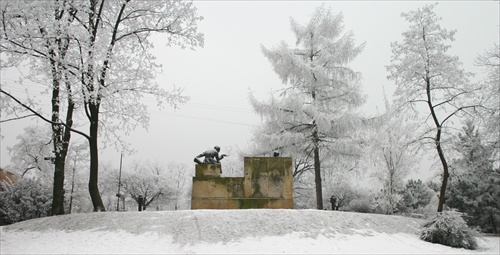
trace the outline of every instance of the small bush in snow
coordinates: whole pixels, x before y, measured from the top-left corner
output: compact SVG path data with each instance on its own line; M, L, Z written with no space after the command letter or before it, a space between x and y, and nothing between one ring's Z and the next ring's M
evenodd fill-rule
M444 211L438 214L425 223L423 225L423 229L420 234L420 239L433 243L436 243L452 247L470 249L472 250L478 247L476 239L477 233L469 228L464 220L461 216L461 214L455 211Z
M353 200L349 203L349 207L351 211L363 213L369 213L371 212L371 208L369 199L365 198L360 198L362 199L357 199Z

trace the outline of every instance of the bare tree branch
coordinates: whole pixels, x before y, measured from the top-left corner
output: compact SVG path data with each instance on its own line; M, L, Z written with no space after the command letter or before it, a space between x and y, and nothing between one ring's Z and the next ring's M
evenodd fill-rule
M38 117L48 123L58 125L62 125L64 126L73 132L74 132L81 135L87 139L90 139L90 137L86 134L82 132L77 130L70 127L64 123L61 122L57 123L54 122L48 119L30 107L23 103L15 97L9 93L0 88L0 92L6 95L12 99L17 103L23 107L27 110L33 113L33 115Z
M36 116L35 114L31 114L29 115L23 116L15 118L8 119L4 120L0 120L0 124L1 123L12 121L18 120L30 117Z

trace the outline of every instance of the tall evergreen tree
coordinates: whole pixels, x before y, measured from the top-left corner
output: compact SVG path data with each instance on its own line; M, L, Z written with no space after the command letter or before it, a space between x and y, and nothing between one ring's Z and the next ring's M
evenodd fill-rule
M476 128L473 123L469 121L463 129L463 131L458 137L459 139L454 148L459 152L460 157L452 162L452 175L448 189L447 198L447 205L460 211L468 214L467 221L469 225L480 227L484 231L498 233L500 221L500 202L497 197L500 197L500 169L493 164L494 160L493 145L484 143L481 138L482 136Z
M350 62L363 51L364 44L356 45L352 31L343 33L344 28L342 13L334 14L330 9L323 7L318 7L306 25L302 25L291 18L291 29L295 35L297 48L290 47L287 43L283 42L270 50L262 46L263 53L271 63L275 71L281 79L284 87L276 97L272 96L269 102L262 103L251 96L251 102L256 112L260 114L265 120L264 127L256 132L256 139L258 143L270 149L281 148L295 153L303 158L311 158L314 165L316 197L316 204L318 209L323 209L321 167L321 160L330 155L352 155L355 144L354 140L357 118L351 111L363 103L363 98L361 94L360 73L353 71L349 66Z
M414 211L420 209L418 208L423 208L430 203L432 197L435 193L424 183L420 180L416 180L410 179L406 184L405 188L402 192L403 197L402 198L402 208L400 208L400 211Z

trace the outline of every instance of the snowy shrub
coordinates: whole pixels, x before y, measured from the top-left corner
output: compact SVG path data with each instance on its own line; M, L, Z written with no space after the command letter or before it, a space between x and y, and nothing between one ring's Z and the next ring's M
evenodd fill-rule
M420 239L428 242L441 244L452 247L470 249L476 249L478 245L476 239L477 233L470 229L462 217L461 214L455 211L443 211L423 224L423 229L420 234Z
M363 198L359 199L356 199L352 200L349 204L350 211L358 212L363 213L369 213L371 212L371 208L369 199L367 198Z
M50 187L46 187L35 180L24 178L13 184L1 183L2 187L0 190L0 225L12 224L20 221L47 216L49 215L50 211L52 194L51 193Z
M374 198L371 204L372 210L375 213L382 214L386 214L390 215L396 213L400 207L400 205L402 201L402 195L394 193L395 194L382 193L378 193Z

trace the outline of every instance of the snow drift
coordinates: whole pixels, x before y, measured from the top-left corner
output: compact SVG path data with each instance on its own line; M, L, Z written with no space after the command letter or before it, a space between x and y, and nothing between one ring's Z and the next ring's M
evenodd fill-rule
M453 254L488 253L499 253L498 238L494 237L480 241L480 250L474 251L453 248L425 242L418 239L418 234L422 220L405 217L333 211L303 210L276 210L257 209L253 210L196 210L149 212L116 212L77 214L49 217L26 221L7 226L1 227L1 254L28 253L106 253L110 254L123 253L188 253L192 254L203 253L368 253L372 254L377 253L449 253Z

